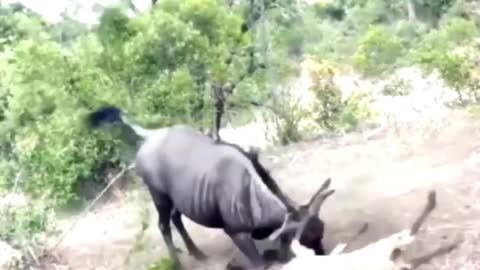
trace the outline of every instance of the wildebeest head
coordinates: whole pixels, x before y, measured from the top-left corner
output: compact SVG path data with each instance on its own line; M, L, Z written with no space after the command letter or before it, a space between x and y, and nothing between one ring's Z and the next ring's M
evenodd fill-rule
M285 236L292 239L296 232L302 227L301 234L299 237L301 246L302 245L315 251L315 255L325 255L323 244L324 222L320 219L319 214L322 205L327 198L334 193L334 190L327 190L331 182L331 178L327 178L317 192L315 193L307 204L298 207L294 210L289 212L281 228L269 237L275 239L280 236Z
M301 221L306 221L300 239L300 244L314 251L318 255L325 255L322 240L323 240L324 224L319 216L319 212L322 205L326 198L333 194L334 190L327 190L331 182L330 177L325 181L319 189L312 197L308 203L304 205L299 205L284 194L268 171L259 160L259 154L260 150L256 148L252 148L247 152L237 145L223 142L218 143L229 145L237 149L249 159L262 180L268 187L285 205L289 213L286 218L282 227L274 232L268 228L255 231L252 235L254 239L263 239L269 235L271 239L283 236L291 241L295 232L300 225Z

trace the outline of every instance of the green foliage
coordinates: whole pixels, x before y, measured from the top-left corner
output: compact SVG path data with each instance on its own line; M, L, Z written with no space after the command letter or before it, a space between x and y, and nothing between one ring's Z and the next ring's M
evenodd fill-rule
M474 23L460 18L454 18L443 23L441 29L430 32L424 39L418 48L413 51L412 55L414 62L420 65L428 72L435 69L439 71L442 77L448 85L457 91L461 103L466 103L465 91L473 84L475 79L471 76L474 64L468 53L452 53L452 50L456 48L460 45L465 45L470 43L478 31Z
M175 269L173 261L169 258L163 258L159 260L159 262L153 264L147 269L150 270L171 270Z
M411 48L416 46L419 44L423 37L428 31L427 27L423 24L418 22L407 20L401 20L396 23L395 30L395 35L399 37L401 41L404 48Z
M330 18L334 20L342 20L345 16L345 8L337 2L331 1L320 1L322 2L317 2L312 5L312 7L315 13L315 15L321 18Z
M312 70L312 78L314 82L312 88L312 90L317 99L317 104L315 108L316 115L315 116L316 121L320 124L320 126L329 130L334 130L338 121L342 108L342 94L340 90L333 81L334 72L333 67L327 64L323 65L321 64L313 67Z
M271 108L272 112L264 115L266 120L273 123L273 128L272 132L274 135L272 139L276 144L285 145L298 142L305 138L305 134L302 133L300 126L302 121L309 116L309 112L301 105L300 100L291 93L291 89L285 88L279 93L277 98L275 98Z
M401 96L408 95L413 90L413 86L410 83L410 82L397 76L395 76L395 77L388 81L384 86L382 92L382 94L390 96Z
M367 1L359 1L349 9L348 14L346 19L347 23L351 28L356 29L357 32L362 32L367 31L371 24L372 25L386 22L390 19L388 17L389 15L387 1L379 0L371 0Z
M445 21L441 23L441 27L442 35L448 43L456 44L461 45L462 43L471 41L478 33L477 27L473 21L460 18L455 18L455 17Z
M240 77L239 71L246 70L249 56L243 52L251 43L249 36L240 34L241 16L230 12L228 7L214 0L191 0L187 1L163 1L152 10L132 19L128 18L120 8L107 9L102 16L98 28L85 34L80 28L79 33L66 40L57 36L64 30L47 28L35 17L30 19L14 14L5 19L5 32L15 34L15 43L10 43L13 49L5 51L2 55L0 95L0 129L4 135L0 141L1 163L0 184L5 187L12 186L13 173L20 168L28 181L21 182L21 188L36 198L43 196L49 196L52 205L61 206L81 196L76 188L87 182L104 182L104 172L112 166L117 166L122 162L128 148L123 140L114 133L90 130L83 124L85 113L98 106L108 103L123 107L134 117L147 126L159 126L180 123L201 126L209 125L212 113L210 93L212 84L229 82ZM226 63L232 52L237 54L230 65ZM255 84L256 80L250 80L250 85Z
M358 70L367 75L379 75L383 72L389 70L398 60L404 53L404 49L401 40L385 27L380 25L376 25L369 28L369 30L364 34L360 40L358 49L353 56L353 61L354 65Z
M345 131L349 131L353 130L358 127L362 124L369 120L376 114L370 109L370 105L373 99L373 97L367 92L354 92L351 96L342 103L342 109L340 114L338 118L338 128L339 128Z
M13 203L7 203L14 198L10 195L2 194L2 198L6 199L0 207L0 239L7 242L14 248L20 252L21 257L15 261L17 267L24 267L25 262L30 261L33 254L38 254L44 247L45 232L51 233L55 230L52 222L54 217L52 209L48 205L45 200L28 200L24 203L19 202Z
M416 2L420 11L424 14L424 17L428 18L434 25L438 22L444 13L448 11L448 9L458 0L416 0Z

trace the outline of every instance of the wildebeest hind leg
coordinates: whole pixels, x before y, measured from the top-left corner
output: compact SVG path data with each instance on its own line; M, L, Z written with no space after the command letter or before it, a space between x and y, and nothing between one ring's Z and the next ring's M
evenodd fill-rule
M172 217L172 221L178 230L178 231L182 238L190 254L190 255L194 256L197 260L202 260L202 261L207 259L207 257L196 245L191 238L186 229L181 218L181 214L178 210L173 210Z
M170 198L166 195L155 191L151 192L152 198L158 213L159 219L159 228L164 240L170 255L175 265L175 269L178 270L184 269L183 268L179 260L176 252L176 248L173 243L170 224L172 209L173 211L173 204Z

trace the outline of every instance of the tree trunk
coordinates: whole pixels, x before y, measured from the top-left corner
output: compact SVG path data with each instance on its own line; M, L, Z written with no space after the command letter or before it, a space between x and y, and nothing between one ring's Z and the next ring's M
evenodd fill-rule
M407 9L408 15L409 20L412 21L416 21L417 19L415 5L415 0L406 0Z

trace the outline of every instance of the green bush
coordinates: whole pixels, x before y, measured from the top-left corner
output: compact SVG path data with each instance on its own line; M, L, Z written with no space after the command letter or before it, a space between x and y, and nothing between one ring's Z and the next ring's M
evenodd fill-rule
M264 116L269 123L273 123L273 131L268 133L273 135L271 139L275 144L286 145L292 143L298 142L305 138L307 134L303 134L300 125L303 120L309 117L309 113L307 109L302 106L299 99L297 97L293 96L290 89L286 88L274 100L273 104L272 104L270 113L265 113Z
M379 75L388 70L391 70L395 65L400 57L404 56L404 50L400 38L394 35L390 30L383 26L379 25L375 25L370 27L368 31L361 37L357 51L353 54L353 63L356 69L366 75L372 76L375 75Z
M397 76L395 76L384 85L382 92L382 94L390 96L401 96L408 95L413 90L413 86L408 81Z
M110 143L110 138L106 135L99 136L89 132L82 123L85 111L82 107L82 97L85 102L90 99L80 96L85 93L79 92L78 86L71 82L73 76L77 75L71 66L73 61L67 60L61 48L49 40L41 40L40 45L33 39L20 42L15 52L16 62L12 71L16 75L15 80L10 82L10 94L5 119L1 124L6 132L13 141L12 154L16 163L11 165L25 171L25 177L29 181L23 181L21 187L30 194L37 197L47 195L53 202L63 205L76 197L73 189L75 182L87 179L94 179L98 176L97 171L104 162L110 160L114 151L115 143Z
M467 49L471 47L471 42L473 38L477 33L477 29L474 23L461 18L453 18L443 22L440 29L432 31L426 36L418 48L412 52L413 61L421 66L427 73L437 69L447 84L458 93L460 103L464 103L468 101L468 97L473 93L466 93L476 86L476 79L472 77L472 72L474 65L473 60L468 53L452 53L453 49L458 49L461 44L462 48Z
M351 130L357 127L362 123L370 118L374 113L369 109L372 97L366 92L355 92L347 100L342 100L342 92L333 81L336 71L334 64L323 61L323 63L312 62L311 69L313 83L312 90L316 97L316 105L314 108L314 117L318 124L324 129L328 131L347 130Z
M349 58L355 51L357 47L357 36L345 33L345 25L341 23L326 21L315 23L315 33L309 34L309 39L311 40L312 44L306 47L306 52L310 55L316 56L319 61L324 60L332 61L337 63L348 62Z
M350 26L348 27L355 29L359 33L363 33L369 29L371 25L374 25L387 22L389 19L389 15L390 13L388 9L387 1L379 0L370 0L366 1L356 1L353 5L347 12L346 23Z
M315 15L319 17L320 18L329 18L335 20L342 20L345 16L345 9L339 4L333 2L335 1L324 1L320 2L317 2L312 5Z
M169 258L163 258L158 262L153 264L147 269L150 270L171 270L175 269L173 261Z
M335 73L335 69L334 65L325 61L321 63L311 61L309 65L310 73L312 78L313 84L311 87L311 91L315 94L316 100L314 111L314 118L321 127L330 130L335 129L335 125L342 109L342 94L340 90L333 81Z
M467 42L470 42L473 38L477 36L478 32L477 27L473 21L462 18L454 17L441 22L440 27L441 35L443 35L446 41L451 44L459 45L463 45Z
M53 222L54 215L50 206L43 200L30 200L28 197L26 203L14 203L0 206L0 239L6 242L20 252L20 257L15 262L17 268L24 268L25 264L38 258L31 258L37 254L41 254L44 250L46 233L53 233L55 228ZM2 198L11 198L6 194L2 194Z
M370 119L376 114L370 109L370 105L372 101L373 97L367 92L362 91L353 93L350 97L343 102L342 106L342 110L338 118L338 124L339 128L345 131L349 131L353 130Z
M101 105L114 104L123 108L146 126L162 126L180 123L201 126L210 125L212 115L211 85L215 83L226 83L239 77L240 73L248 68L249 56L244 51L252 45L250 36L240 34L241 15L230 12L228 6L213 0L172 1L161 1L157 7L132 19L128 18L120 8L107 9L101 18L100 25L93 30L70 38L67 47L50 35L51 31L34 19L23 17L18 29L24 29L11 50L0 51L0 129L2 136L0 147L0 186L7 188L12 185L13 175L17 169L24 171L26 180L22 182L20 188L36 198L47 196L53 205L62 206L81 196L79 187L87 183L104 183L104 174L113 166L119 166L123 162L129 162L126 151L131 150L122 139L122 130L116 129L112 132L93 131L84 125L84 119L87 112ZM250 86L258 82L251 79L257 74L248 74ZM236 57L227 64L233 51Z
M427 34L428 28L423 24L418 22L407 20L401 20L396 23L395 29L395 33L400 39L404 48L412 48L418 45L422 39L423 35Z

